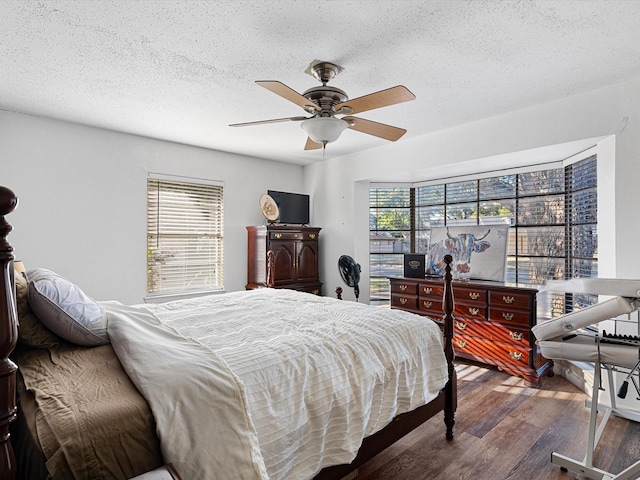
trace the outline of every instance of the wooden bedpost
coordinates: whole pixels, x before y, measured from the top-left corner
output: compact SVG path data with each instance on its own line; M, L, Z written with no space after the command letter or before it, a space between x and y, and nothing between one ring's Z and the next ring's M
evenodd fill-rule
M12 228L6 221L4 217L15 209L18 202L17 198L12 191L4 187L0 187L0 480L13 480L16 475L16 462L10 441L9 426L15 420L17 412L15 395L16 389L16 375L17 367L8 357L16 345L17 339L17 326L13 279L13 249L6 239Z
M455 422L455 413L457 406L457 377L453 362L455 357L452 340L454 330L453 319L454 303L452 281L451 264L453 260L452 255L445 255L444 260L446 265L444 277L445 287L443 305L445 314L443 318L444 328L444 339L445 345L444 351L448 366L449 380L445 387L445 400L444 417L446 428L446 437L449 441L453 439L453 429Z
M272 249L267 252L267 265L266 286L269 288L273 288L274 284L275 255Z

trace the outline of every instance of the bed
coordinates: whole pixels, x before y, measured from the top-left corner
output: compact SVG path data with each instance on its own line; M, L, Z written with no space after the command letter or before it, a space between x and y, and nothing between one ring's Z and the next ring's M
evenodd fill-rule
M69 281L43 268L30 269L25 279L14 272L12 249L6 238L11 229L4 217L16 207L17 199L10 190L0 187L0 329L0 479L130 478L171 463L184 480L199 478L252 479L303 478L340 479L428 419L444 411L444 435L452 440L456 402L456 381L453 363L453 300L450 268L445 276L445 311L439 325L426 317L287 290L266 288L150 305L127 306L114 302L95 302ZM64 310L64 299L74 298L75 311Z

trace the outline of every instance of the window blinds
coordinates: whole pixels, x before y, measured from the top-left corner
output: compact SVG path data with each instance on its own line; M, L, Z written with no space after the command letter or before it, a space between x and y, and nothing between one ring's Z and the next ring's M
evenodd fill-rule
M198 183L197 179L192 181L172 180L149 177L147 183L147 294L164 294L221 289L223 285L223 185L218 182Z

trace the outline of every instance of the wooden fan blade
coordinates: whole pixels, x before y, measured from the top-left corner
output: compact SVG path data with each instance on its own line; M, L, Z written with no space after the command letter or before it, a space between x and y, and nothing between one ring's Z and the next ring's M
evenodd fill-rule
M320 143L315 142L309 137L308 136L306 144L304 149L307 150L311 150L320 149L324 146Z
M337 113L341 107L348 107L352 110L346 113L360 113L366 111L413 100L417 97L405 87L401 85L391 88L367 95L346 101L346 102L337 104L335 107Z
M321 111L321 107L315 104L311 101L286 85L278 81L256 81L257 84L286 99L307 110L309 107L316 111Z
M348 116L341 119L350 122L354 122L354 124L349 126L348 128L364 133L382 138L391 141L395 141L402 137L406 132L408 130L372 121L350 116Z
M305 120L309 117L300 116L296 117L292 117L276 119L265 120L249 122L241 123L231 124L228 126L236 127L256 125L274 123L284 122L291 121L300 121Z

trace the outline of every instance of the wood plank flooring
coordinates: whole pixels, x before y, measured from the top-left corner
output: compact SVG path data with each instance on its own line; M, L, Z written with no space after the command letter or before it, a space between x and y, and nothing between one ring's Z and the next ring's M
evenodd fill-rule
M445 429L442 415L433 418L361 467L356 478L360 480L554 480L586 479L583 475L563 472L550 461L552 451L576 459L585 458L589 412L585 405L586 395L561 376L544 377L542 389L529 388L520 380L494 369L468 364L457 364L459 400L453 441L449 442L445 439ZM595 466L616 474L640 458L640 424L613 416L609 421L594 457Z

